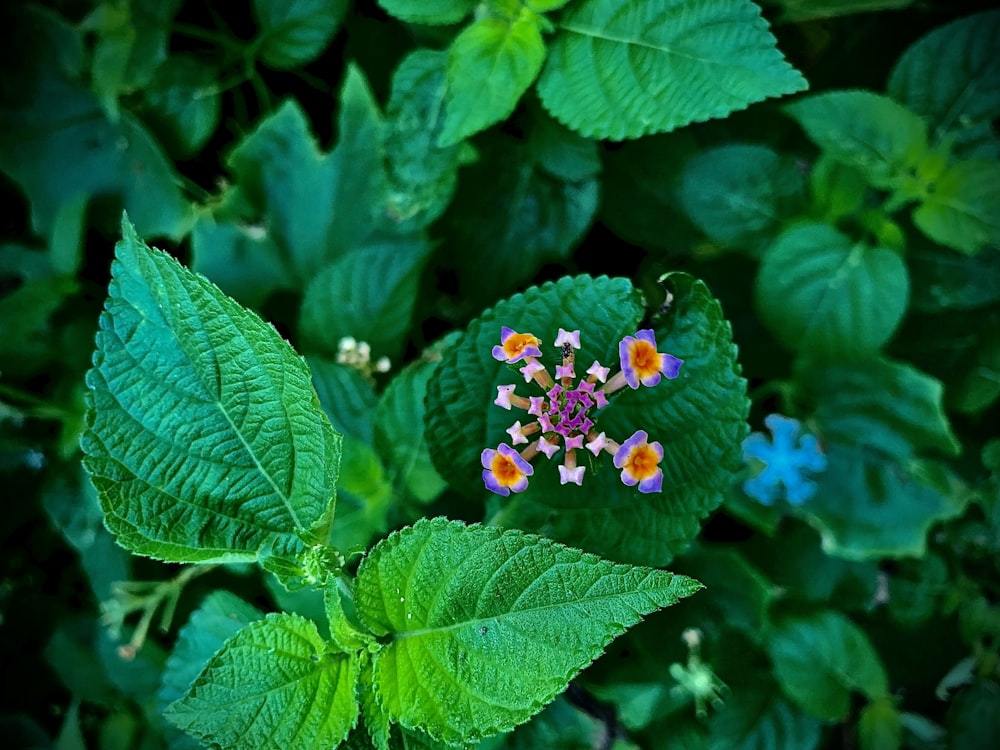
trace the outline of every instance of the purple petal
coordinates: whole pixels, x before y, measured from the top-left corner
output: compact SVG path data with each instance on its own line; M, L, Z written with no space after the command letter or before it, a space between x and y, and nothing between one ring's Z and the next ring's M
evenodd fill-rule
M638 488L641 493L649 493L660 492L662 488L663 476L662 470L658 470L654 475L640 482Z
M662 368L661 370L666 378L671 379L676 378L679 373L680 368L683 363L683 360L668 354L662 354Z
M488 490L502 496L510 496L510 489L499 484L493 474L490 470L484 470L482 473L484 484Z

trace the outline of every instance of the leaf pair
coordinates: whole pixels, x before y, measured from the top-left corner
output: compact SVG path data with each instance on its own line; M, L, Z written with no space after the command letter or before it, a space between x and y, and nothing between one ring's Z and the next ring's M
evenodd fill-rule
M227 641L167 713L176 724L199 738L225 748L274 745L295 749L338 745L357 723L360 701L377 745L389 721L454 744L513 728L541 709L615 637L650 613L698 590L698 582L663 571L613 563L540 537L444 520L422 521L381 541L362 561L354 588L359 626L351 626L339 604L336 552L327 546L342 442L320 409L307 366L270 326L161 252L148 249L125 220L88 385L91 389L83 449L108 525L120 543L139 554L177 562L258 560L292 586L318 582L326 589L332 639L325 640L310 620L281 612L250 623ZM186 679L174 676L171 690Z

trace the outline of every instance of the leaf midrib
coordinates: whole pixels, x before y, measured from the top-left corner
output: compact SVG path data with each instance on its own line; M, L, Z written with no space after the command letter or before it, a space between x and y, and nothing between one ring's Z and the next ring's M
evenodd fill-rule
M569 602L562 602L547 604L459 622L444 626L422 628L415 630L393 632L393 641L398 640L445 633L467 627L473 627L487 623L503 622L504 618L544 612L592 602L597 602L634 596L641 596L651 601L651 593L658 591L675 595L679 599L680 595L672 591L675 578L672 576L669 584L649 589L641 589L629 592L607 594L579 599ZM595 585L602 580L604 575L593 584ZM654 609L659 606L653 601Z

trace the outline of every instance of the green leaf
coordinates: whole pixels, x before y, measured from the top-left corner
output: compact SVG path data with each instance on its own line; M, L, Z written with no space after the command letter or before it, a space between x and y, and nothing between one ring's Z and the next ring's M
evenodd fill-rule
M830 225L805 222L781 233L764 254L755 284L756 305L762 320L783 345L790 349L818 356L859 359L878 350L894 333L907 308L909 284L906 266L898 254L883 247L871 247L861 242L855 242Z
M625 143L601 153L604 169L602 177L600 220L625 241L645 248L688 252L703 239L703 233L692 224L681 203L680 187L685 163L703 150L690 129L681 129L672 133L652 136Z
M598 173L600 166L595 146L544 117L532 131L527 144L510 136L500 135L485 141L481 160L463 170L456 199L442 222L447 238L447 247L458 271L461 287L470 298L491 300L518 287L531 278L543 264L566 259L591 223L599 203ZM481 252L470 253L467 248L481 248ZM501 204L507 207L502 212L496 209Z
M939 312L943 310L963 310L979 308L1000 301L1000 252L984 252L970 256L927 242L913 241L907 247L906 258L912 281L911 304L914 309L926 312Z
M444 126L437 143L443 147L454 145L483 129L509 117L521 97L538 75L545 58L545 45L541 35L538 15L524 7L516 20L488 16L476 21L461 32L450 46L447 73L446 116Z
M338 129L340 139L332 154L322 153L310 131L306 115L297 103L288 101L267 118L235 148L226 161L247 199L259 210L270 233L287 260L299 284L304 285L331 261L365 241L377 225L384 186L381 141L382 125L381 116L364 79L355 67L348 70L341 96Z
M306 288L299 323L299 331L303 348L336 356L340 340L347 336L369 343L373 357L387 356L394 357L400 353L405 335L409 330L419 288L420 273L431 247L420 237L416 235L387 242L371 243L347 253L319 272Z
M374 383L355 368L318 357L311 356L306 358L321 405L336 430L346 435L350 435L367 444L371 444L373 439L373 412L379 400L374 390Z
M0 318L3 322L0 333L0 371L8 375L39 369L61 355L58 351L53 351L54 337L52 318L69 297L78 291L78 284L74 279L65 277L49 277L30 280L10 293L0 297Z
M355 695L359 672L358 658L334 650L320 637L313 623L296 615L277 613L249 625L227 641L220 652L214 656L183 697L169 706L164 715L180 728L207 744L224 749L272 746L300 750L335 746L344 740L358 719L358 706Z
M225 193L217 214L200 209L191 233L192 259L192 270L206 276L226 293L245 305L259 310L272 294L280 290L291 290L295 285L293 275L285 256L272 235L264 225L229 219L225 205L230 201L239 203L242 191L235 187Z
M320 409L306 366L274 329L162 252L149 249L123 219L123 240L117 244L108 299L101 317L93 368L88 372L89 408L83 438L84 462L101 499L108 526L122 544L133 552L171 561L252 560L263 546L322 532L332 520L340 441Z
M159 67L149 85L143 89L143 99L148 108L146 119L162 142L178 156L185 157L191 156L201 148L217 128L221 115L220 96L216 82L219 73L192 55L173 55Z
M386 643L373 657L375 688L391 719L448 743L474 741L524 722L564 689L572 677L595 659L609 642L650 613L699 590L698 582L660 570L616 564L539 537L494 527L468 526L440 519L421 521L379 543L359 567L356 588L357 609L366 625Z
M1000 333L995 326L986 326L982 332L977 343L970 367L954 384L949 393L949 402L956 410L968 414L976 414L991 406L1000 396Z
M814 204L828 222L832 224L839 218L861 213L868 192L865 174L855 167L840 161L827 154L823 154L815 163L810 174L810 184Z
M811 750L819 745L822 735L822 723L785 699L771 680L765 680L762 686L758 683L740 686L739 690L725 693L724 703L712 717L709 723L709 738L706 744L706 750L784 750L789 747L798 750Z
M992 135L991 121L1000 117L1000 59L996 54L1000 41L1000 12L994 10L961 18L934 30L909 47L897 61L888 81L888 94L899 102L925 118L930 124L934 142L947 136L954 137L959 144L969 144Z
M378 0L378 4L388 13L400 19L410 23L427 24L450 24L458 22L470 13L478 4L479 0Z
M450 344L446 341L430 350L420 359L410 364L395 376L380 397L375 414L375 445L379 453L391 468L396 481L401 483L418 502L429 503L446 488L447 484L434 467L427 446L424 423L425 411L424 401L429 382L433 377L441 357L441 351Z
M768 609L778 595L779 589L735 551L699 546L684 555L684 569L712 591L712 596L699 599L697 603L706 608L708 613L704 620L717 620L725 623L727 627L741 631L754 642L758 641L766 626Z
M263 618L265 614L228 591L216 590L206 597L179 632L177 642L167 662L158 696L161 706L165 707L184 695L209 661L221 648L226 641L249 624Z
M809 96L786 106L785 111L795 119L821 150L840 161L860 170L872 186L883 189L894 189L914 169L927 150L927 125L918 115L885 96L862 90L843 90Z
M961 446L949 424L942 403L943 389L940 381L908 365L886 359L873 359L853 364L803 363L794 374L799 396L815 406L813 417L823 440L847 444L866 444L899 459L929 450L952 456L960 454Z
M807 85L802 75L784 60L757 6L748 0L650 0L638 4L622 0L581 0L564 15L537 88L544 105L558 120L585 136L618 140L671 130L691 123L725 116L759 101L804 90Z
M970 490L941 464L919 459L896 460L867 445L847 446L834 443L827 447L828 468L817 479L817 494L798 513L820 532L824 551L830 554L856 560L884 557L922 556L926 553L928 532L935 523L959 516L970 500Z
M724 246L743 246L752 245L773 234L783 219L801 212L804 202L804 177L791 158L781 156L766 146L731 144L706 150L685 164L679 194L681 202L688 216L712 241Z
M871 699L888 697L888 679L878 655L866 635L846 617L834 611L823 611L806 617L784 619L776 624L765 641L774 665L774 673L786 694L802 708L821 719L836 721L846 719L850 709L850 692L859 691Z
M346 551L365 550L375 538L385 534L390 528L388 516L393 498L392 486L376 453L370 446L350 437L345 437L343 455L338 486L338 508L337 521L332 530L330 541L336 548Z
M961 691L952 702L947 715L948 739L951 747L967 750L989 750L1000 743L1000 686L993 680L981 678Z
M603 736L607 729L601 719L582 710L561 696L557 698L529 722L519 727L507 737L504 746L505 750L536 750L541 747L550 750L576 750L593 747L594 738Z
M111 215L125 207L142 233L180 239L191 225L191 206L178 187L180 181L172 166L144 127L125 113L115 123L109 122L94 94L66 76L59 63L65 52L54 45L68 41L51 28L54 20L46 14L25 9L18 23L21 30L9 52L19 63L15 77L5 70L5 97L0 109L0 169L18 184L30 201L33 230L50 240L57 235L61 213L68 204L80 212L94 194L107 198L115 208ZM24 91L25 81L33 84Z
M257 41L260 58L269 67L280 70L295 68L318 57L328 44L347 12L349 5L347 0L254 0L254 14L260 29L260 36Z
M664 493L641 495L621 482L619 473L603 456L589 468L583 487L559 484L555 466L540 459L529 487L500 512L504 524L535 530L613 558L643 564L664 565L698 533L701 519L719 504L741 459L739 445L746 434L747 399L728 325L717 302L701 282L679 272L665 277L674 297L669 311L654 326L659 349L684 359L680 377L653 388L622 392L599 416L598 429L621 441L641 428L664 446ZM643 299L627 280L579 276L532 288L497 305L472 323L460 341L446 352L427 395L427 438L435 465L453 487L470 495L483 495L481 451L510 439L504 430L518 417L494 405L498 385L519 382L523 378L490 356L502 326L532 332L550 347L560 327L581 330L582 349L575 354L579 363L617 364L619 340L640 328ZM521 393L533 393L533 386L521 385Z
M932 184L929 194L913 213L913 222L924 234L937 242L965 253L974 254L988 246L1000 247L1000 161L979 159L954 163Z
M459 166L472 159L472 148L465 143L443 148L437 145L445 120L445 109L447 53L427 50L416 50L403 59L393 75L391 92L386 113L385 149L387 190L387 212L399 232L423 228L438 218L448 205L455 191Z
M96 34L91 63L92 88L111 119L116 121L119 115L118 100L120 95L130 93L147 85L157 69L167 58L167 44L172 22L181 4L180 0L126 0L122 2L101 2L81 23L81 27Z

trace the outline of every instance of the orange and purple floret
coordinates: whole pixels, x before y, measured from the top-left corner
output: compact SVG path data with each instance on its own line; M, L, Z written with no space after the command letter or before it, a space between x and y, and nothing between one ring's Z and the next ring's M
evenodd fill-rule
M519 369L526 383L534 382L543 395L522 396L516 393L516 385L498 385L495 404L507 410L520 409L536 419L523 424L519 419L507 431L513 446L526 446L519 452L506 443L482 452L483 478L486 488L504 496L525 490L533 470L529 462L540 453L550 460L562 449L564 458L559 466L560 483L582 485L586 467L577 463L577 451L586 449L596 457L603 452L610 453L625 485L635 486L643 493L660 492L664 477L659 465L664 456L660 442L649 442L647 432L639 430L621 444L609 438L597 425L598 413L608 405L610 396L625 387L656 386L662 378L677 378L682 361L673 355L657 352L654 331L646 329L624 338L619 345L620 370L610 377L611 369L595 361L585 370L585 377L577 378L575 353L580 347L580 330L568 331L560 328L555 341L561 356L553 377L541 361L541 341L531 333L519 333L507 327L501 329L501 344L492 348L493 358L508 364L524 363Z

